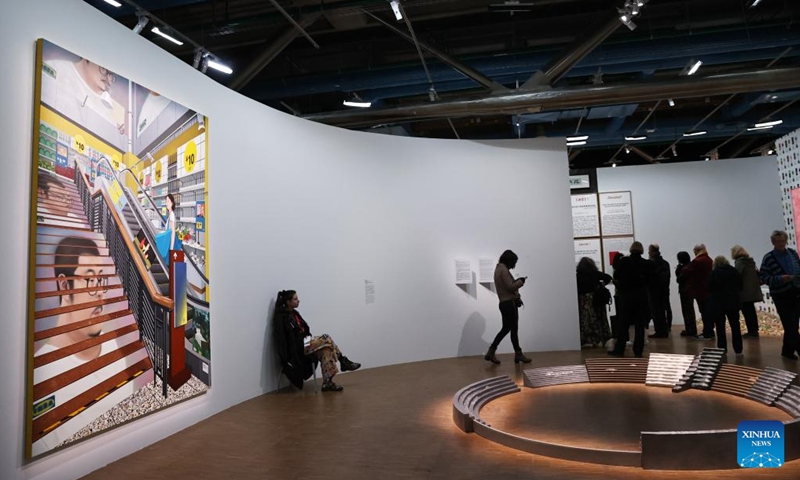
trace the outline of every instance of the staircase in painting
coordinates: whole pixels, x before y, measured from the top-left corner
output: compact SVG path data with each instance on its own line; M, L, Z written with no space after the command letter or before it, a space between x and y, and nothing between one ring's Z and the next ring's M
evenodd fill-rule
M35 277L33 384L33 430L32 435L34 455L54 448L154 379L154 365L144 336L120 277L127 273L119 270L111 251L109 240L96 228L91 228L85 204L89 197L82 199L75 182L85 181L79 174L72 181L40 168L37 207Z

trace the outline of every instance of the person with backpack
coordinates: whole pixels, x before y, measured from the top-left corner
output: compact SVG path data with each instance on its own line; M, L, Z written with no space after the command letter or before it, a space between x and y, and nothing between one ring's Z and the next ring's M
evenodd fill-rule
M654 274L653 280L648 289L649 303L654 325L655 332L648 337L650 338L668 338L671 324L671 308L669 307L670 283L671 273L669 263L661 256L659 244L651 244L648 249L649 261L651 263ZM666 314L669 309L669 315Z

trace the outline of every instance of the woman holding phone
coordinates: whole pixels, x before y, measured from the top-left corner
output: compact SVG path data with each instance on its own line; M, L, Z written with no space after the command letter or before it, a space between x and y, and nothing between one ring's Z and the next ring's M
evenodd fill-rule
M518 336L518 321L519 317L518 310L523 304L518 290L524 285L527 277L514 278L510 272L515 267L519 257L512 250L506 250L501 256L494 272L494 280L499 300L499 307L502 319L502 327L496 336L484 358L494 364L501 364L495 354L498 345L508 333L511 333L511 340L515 352L514 363L530 363L531 359L524 356L519 345Z

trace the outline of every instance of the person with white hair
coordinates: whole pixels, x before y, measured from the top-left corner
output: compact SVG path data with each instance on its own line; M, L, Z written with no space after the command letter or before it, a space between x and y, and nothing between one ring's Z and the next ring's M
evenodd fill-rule
M743 282L741 304L741 310L748 331L743 336L747 338L759 338L759 331L758 320L754 304L763 301L763 294L761 288L761 283L754 259L749 254L741 245L734 245L731 249L731 258L735 261L734 265L736 269L742 277Z
M774 248L763 257L759 275L763 283L769 286L771 296L773 300L784 330L783 342L781 355L785 358L791 360L798 360L796 353L800 348L800 334L797 329L800 321L800 258L795 250L787 247L788 236L785 231L774 230L770 237L771 242Z

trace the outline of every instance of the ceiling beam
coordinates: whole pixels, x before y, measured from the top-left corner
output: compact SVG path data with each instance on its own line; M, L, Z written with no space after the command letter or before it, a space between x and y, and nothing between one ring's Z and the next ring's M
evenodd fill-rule
M677 79L573 87L493 94L450 101L409 105L385 109L363 109L359 111L341 111L312 115L304 118L332 125L353 128L406 121L488 115L508 115L532 113L544 110L586 107L655 101L665 98L688 98L736 93L794 88L800 86L800 68L779 69L704 76L681 77Z
M552 60L540 71L538 71L523 84L521 90L529 90L537 86L548 85L553 85L586 56L593 51L596 47L617 30L622 23L617 15L615 14L601 25L601 27L596 30L591 34L575 42L560 56Z
M418 39L417 43L421 48L462 74L467 77L475 81L489 91L508 91L505 87L489 78L478 71L464 64L455 58ZM413 44L414 40L411 36L400 30L368 11L364 10L364 13L371 17L395 33Z
M293 41L300 35L303 30L311 25L322 16L316 12L301 17L298 23L298 27L292 26L286 29L275 41L270 44L257 56L253 59L249 65L238 74L228 85L231 90L239 91L244 87L273 60Z

